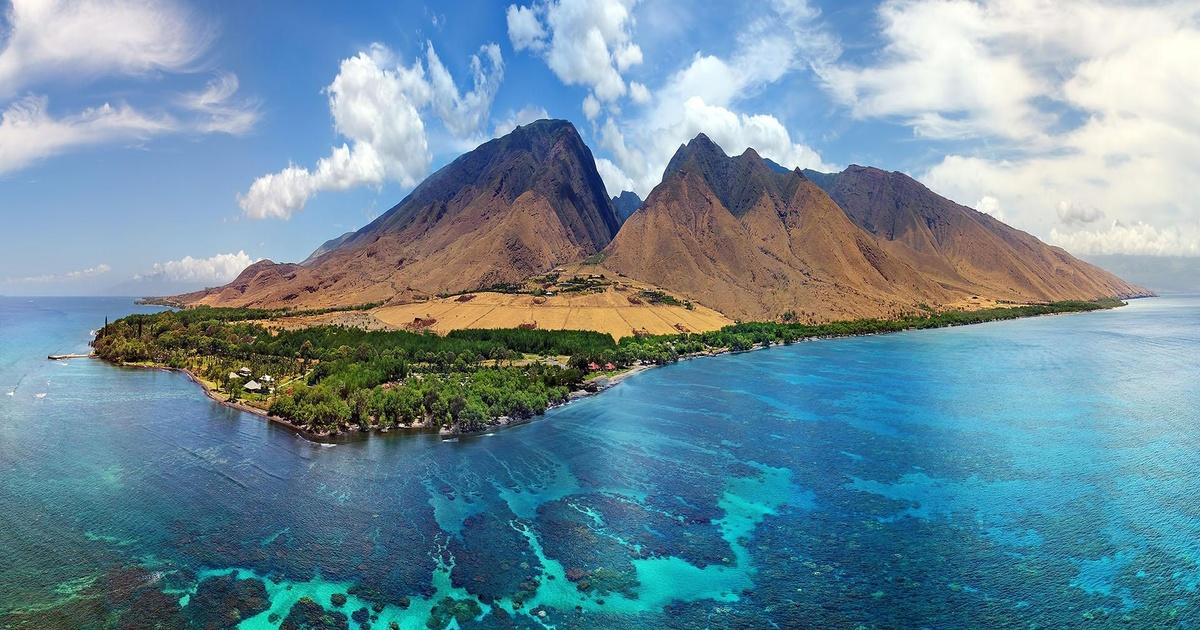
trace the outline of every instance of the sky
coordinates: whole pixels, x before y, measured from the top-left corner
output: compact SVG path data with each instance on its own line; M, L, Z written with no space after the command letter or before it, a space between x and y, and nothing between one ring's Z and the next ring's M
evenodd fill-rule
M139 294L221 284L255 260L300 261L325 240L358 228L399 202L421 179L467 150L524 122L546 117L570 119L591 147L610 196L626 189L648 195L676 147L703 131L732 155L749 147L785 166L835 171L857 163L908 173L938 192L1083 256L1200 257L1200 2L913 0L874 2L790 0L696 4L682 0L520 0L516 2L227 2L219 0L0 0L0 295Z

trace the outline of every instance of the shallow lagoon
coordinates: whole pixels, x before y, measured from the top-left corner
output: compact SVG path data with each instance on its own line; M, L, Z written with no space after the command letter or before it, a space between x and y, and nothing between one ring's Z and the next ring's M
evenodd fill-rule
M0 528L5 538L0 565L0 627L100 627L103 623L272 627L292 617L382 628L456 624L462 627L749 627L1171 625L1200 625L1200 298L1174 297L1139 301L1113 311L869 337L808 342L771 350L693 360L636 376L601 396L578 401L528 425L450 443L431 435L392 435L330 446L309 443L260 419L215 405L179 374L116 368L88 360L47 363L45 354L85 349L89 329L135 309L128 300L0 298Z

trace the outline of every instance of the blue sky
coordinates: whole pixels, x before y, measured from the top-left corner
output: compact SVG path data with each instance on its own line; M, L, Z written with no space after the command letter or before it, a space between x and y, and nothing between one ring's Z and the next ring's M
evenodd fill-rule
M674 146L703 130L733 154L749 146L785 165L837 170L853 162L908 172L939 192L1081 254L1200 255L1200 159L1200 77L1189 60L1200 58L1200 10L1192 3L1156 3L906 0L899 2L733 2L701 11L681 0L395 3L261 2L110 0L104 3L15 0L0 8L0 294L77 294L131 287L217 285L253 259L300 260L324 240L359 227L396 203L429 172L513 124L545 115L572 120L592 147L612 195L627 187L644 195L656 182Z

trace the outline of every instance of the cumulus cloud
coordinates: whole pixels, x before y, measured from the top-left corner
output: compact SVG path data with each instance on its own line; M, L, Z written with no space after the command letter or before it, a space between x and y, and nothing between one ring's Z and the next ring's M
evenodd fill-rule
M232 280L244 269L260 259L253 259L242 250L235 253L221 253L205 258L196 258L189 256L174 260L154 264L152 269L149 273L136 276L134 280L162 279L174 282L201 283L212 285L225 284Z
M444 67L430 42L427 46L429 78L433 107L447 128L455 135L461 137L469 135L482 127L488 116L492 101L498 89L503 76L503 62L499 46L493 43L483 45L479 54L472 56L470 66L473 82L473 89L465 94L460 94L450 74Z
M651 99L651 95L648 88L643 84L636 82L630 82L629 87L631 100L638 104L643 104L648 103Z
M177 71L189 68L210 42L213 31L175 1L122 0L90 1L47 0L12 0L5 15L7 29L0 53L0 97L10 96L28 85L50 78L68 77L76 80L107 74L146 74L161 71Z
M506 12L507 29L513 48L519 51L527 49L534 50L540 50L545 47L546 32L537 14L533 8L514 5L510 5Z
M101 263L92 267L60 273L6 278L5 282L11 284L39 284L79 280L99 276L109 273L112 269L109 265Z
M1117 254L1163 256L1200 256L1200 246L1194 238L1185 235L1177 228L1158 228L1142 222L1128 224L1115 221L1103 228L1074 231L1061 231L1055 228L1051 231L1050 240L1072 252L1095 255Z
M886 2L879 10L885 46L880 64L862 67L836 66L821 68L830 91L859 117L894 116L906 122L920 135L934 138L963 137L982 132L1023 139L1034 135L1042 124L1042 116L1030 101L1047 88L1041 79L1022 63L1014 45L1027 34L1030 40L1041 33L1025 33L1003 15L1016 3L959 1Z
M549 67L564 84L584 86L590 90L584 106L590 120L595 118L601 104L612 103L626 95L629 89L622 73L643 62L643 51L632 39L633 20L631 11L637 0L548 0L531 6L509 5L506 16L510 39L517 50L529 50L541 54Z
M246 193L238 196L239 204L248 218L289 218L321 190L342 190L363 185L378 185L391 180L407 187L415 186L429 171L431 156L423 111L432 110L452 135L463 139L477 133L486 120L503 75L503 62L497 45L487 43L470 61L474 88L462 95L430 43L426 45L425 65L418 59L408 66L400 62L392 51L378 43L340 63L339 72L326 91L336 132L349 141L332 148L329 156L319 159L314 169L293 165L256 179Z
M1100 220L1104 218L1104 212L1095 207L1080 205L1068 200L1059 202L1057 206L1057 213L1059 221L1068 226L1076 226L1089 224Z
M878 67L861 68L860 78L890 72L896 88L876 92L868 87L857 91L854 106L861 115L899 115L921 135L958 135L987 148L974 154L951 152L920 175L930 187L954 199L996 198L1015 225L1082 253L1133 253L1194 255L1200 244L1200 199L1193 183L1200 180L1200 116L1200 77L1190 60L1200 58L1200 8L1193 3L1157 5L1099 3L938 3L923 1L885 4L884 24L910 25L909 33L885 27L884 34L892 43ZM1007 64L1012 70L1008 81L989 81L1012 90L989 103L964 103L962 95L943 94L955 85L954 91L977 92L972 78L960 76L964 67L987 68L991 62ZM934 25L945 41L971 41L974 53L991 59L983 65L944 61L938 52L899 43ZM954 113L959 124L954 133L931 133L926 123ZM862 109L863 102L882 97L887 107Z
M1005 219L1004 213L998 198L986 195L975 204L975 209L1002 221Z
M606 158L596 158L596 164L598 173L601 177L605 185L606 190L610 196L617 196L620 192L627 191L633 191L636 186L634 182L618 167L610 160Z
M599 100L595 98L592 94L588 94L585 98L582 105L582 109L585 116L589 121L597 118L601 111L602 106Z

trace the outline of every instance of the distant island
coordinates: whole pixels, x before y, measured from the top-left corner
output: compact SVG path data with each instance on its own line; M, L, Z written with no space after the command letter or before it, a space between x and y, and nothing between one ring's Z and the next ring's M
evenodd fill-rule
M1109 308L1152 293L975 210L946 199L901 173L853 165L840 173L788 170L750 150L731 157L703 133L678 149L659 184L644 200L631 192L609 195L590 151L571 122L541 119L481 145L437 171L394 207L360 230L331 238L299 264L259 261L227 285L151 301L181 310L131 316L105 326L93 342L98 356L118 364L183 369L221 402L259 413L322 440L351 431L410 429L466 434L524 421L576 396L601 390L632 370L692 356L743 350L816 338L957 325L1028 316Z

